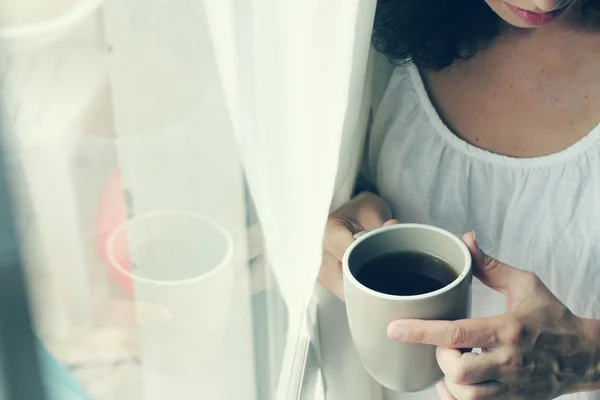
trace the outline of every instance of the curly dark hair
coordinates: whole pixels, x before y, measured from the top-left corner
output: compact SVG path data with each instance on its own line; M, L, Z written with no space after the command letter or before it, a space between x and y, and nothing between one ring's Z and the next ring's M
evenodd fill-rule
M499 34L501 18L482 0L378 0L374 25L372 43L375 49L389 58L392 62L399 63L414 62L419 68L439 70L449 67L457 59L469 59L483 46L490 45ZM583 15L600 13L600 0L583 0Z

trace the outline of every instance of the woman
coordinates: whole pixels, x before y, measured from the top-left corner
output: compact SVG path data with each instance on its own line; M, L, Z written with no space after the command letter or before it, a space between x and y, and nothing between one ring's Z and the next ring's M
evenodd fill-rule
M436 225L462 236L472 254L478 282L474 283L472 319L453 322L431 321L395 321L388 328L389 339L438 345L438 361L446 377L437 387L440 399L473 399L600 399L600 166L600 0L379 0L374 32L374 47L398 64L373 116L361 181L372 187L361 185L361 193L330 216L324 241L325 257L319 280L340 298L344 297L339 262L355 233L400 221ZM459 348L483 348L482 354L460 352Z

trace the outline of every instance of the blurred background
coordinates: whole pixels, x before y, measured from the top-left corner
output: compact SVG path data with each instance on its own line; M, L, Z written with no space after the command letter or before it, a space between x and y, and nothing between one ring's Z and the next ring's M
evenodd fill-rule
M330 2L174 0L0 0L0 76L2 168L0 189L0 399L275 399L319 398L323 393L318 350L310 336L316 330L315 312L306 314L320 261L322 228L332 203L349 195L354 178L352 168L360 152L360 138L364 117L363 96L374 1L359 0Z

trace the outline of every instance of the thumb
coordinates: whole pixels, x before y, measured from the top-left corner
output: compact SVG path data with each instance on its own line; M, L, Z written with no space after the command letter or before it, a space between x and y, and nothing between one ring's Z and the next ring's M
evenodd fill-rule
M480 248L476 240L474 231L465 234L462 238L472 257L473 265L473 274L483 283L487 286L508 296L514 286L519 283L519 278L524 272L499 261L485 254Z

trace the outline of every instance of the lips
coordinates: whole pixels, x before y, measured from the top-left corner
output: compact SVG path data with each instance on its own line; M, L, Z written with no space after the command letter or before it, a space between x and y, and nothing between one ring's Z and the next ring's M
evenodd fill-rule
M559 9L544 13L539 13L519 8L511 5L507 3L507 7L526 24L529 26L536 27L542 26L550 23L557 19L562 13L565 9L565 7Z

